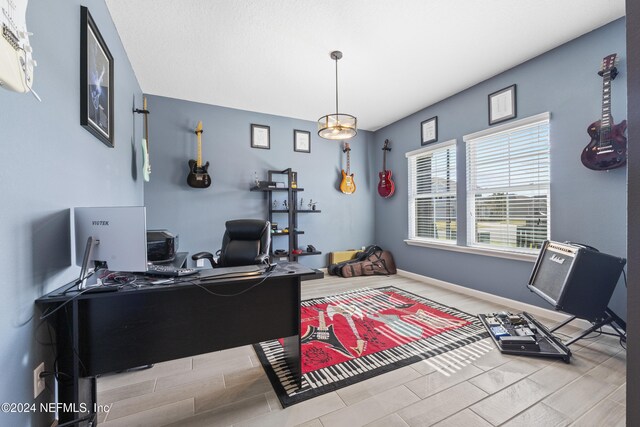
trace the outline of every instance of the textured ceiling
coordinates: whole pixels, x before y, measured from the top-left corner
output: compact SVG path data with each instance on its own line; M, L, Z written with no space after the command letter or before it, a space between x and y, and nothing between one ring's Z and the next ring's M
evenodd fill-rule
M247 0L105 0L144 93L314 121L335 110L335 66L329 55L332 50L341 50L345 56L339 62L340 111L357 116L359 129L376 130L624 15L624 0Z

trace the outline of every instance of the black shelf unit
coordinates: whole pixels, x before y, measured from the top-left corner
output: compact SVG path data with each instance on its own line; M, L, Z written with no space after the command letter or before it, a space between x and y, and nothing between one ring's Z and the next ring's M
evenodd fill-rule
M297 229L298 225L298 213L321 213L321 210L305 209L299 209L298 200L298 193L305 190L299 187L291 188L292 183L294 183L293 172L290 168L283 170L268 170L268 182L272 183L276 182L275 178L286 178L285 187L254 187L250 190L267 193L268 211L268 219L273 225L274 219L274 215L287 215L287 228L291 231L279 233L271 233L272 239L284 236L288 236L288 256L274 256L272 243L271 256L272 262L285 259L294 263L301 256L319 255L323 253L319 251L308 252L304 251L298 255L291 252L299 247L298 236L306 232ZM280 207L273 208L273 192L287 192L287 210ZM282 222L279 217L274 221L280 225Z

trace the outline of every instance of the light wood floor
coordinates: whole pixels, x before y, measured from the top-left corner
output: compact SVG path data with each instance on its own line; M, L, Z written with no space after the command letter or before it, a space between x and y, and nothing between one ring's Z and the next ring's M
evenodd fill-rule
M254 352L249 346L157 364L150 370L104 376L98 379L98 401L105 409L98 418L106 426L278 426L378 426L382 427L435 425L439 426L625 426L626 352L613 337L601 336L594 339L580 341L571 346L573 356L570 364L552 360L503 355L495 349L448 377L422 361L301 403L283 410ZM392 285L473 314L486 313L507 309L486 301L455 293L396 275L389 277L329 278L303 282L303 299L334 294L352 289ZM550 327L555 323L536 317ZM560 330L571 335L575 330Z

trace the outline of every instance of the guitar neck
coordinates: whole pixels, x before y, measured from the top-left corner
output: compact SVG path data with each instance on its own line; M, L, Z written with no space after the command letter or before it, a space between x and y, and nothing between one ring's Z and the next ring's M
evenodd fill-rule
M195 132L197 136L197 159L196 164L198 168L202 168L202 148L201 135L203 131L202 128L202 122L199 122Z
M598 145L602 147L608 145L610 140L610 134L612 122L611 111L611 90L612 70L610 69L603 72L602 108L600 132L599 137Z
M199 168L202 167L202 149L201 136L201 132L198 133L197 141L198 139L197 156L197 165Z
M383 172L387 173L386 172L387 170L386 167L386 160L387 152L391 150L391 149L389 146L390 142L387 138L384 143L384 145L382 149L384 154L383 155Z
M326 323L324 315L324 311L320 310L319 313L319 323L318 330L322 331L326 331L327 330Z
M384 154L383 155L383 172L386 172L387 168L386 170L386 158L387 150L385 149L383 149Z
M611 69L603 73L603 87L602 106L601 125L601 129L610 128L611 126L611 113L610 109L611 101Z
M147 98L145 97L143 98L143 102L144 118L145 138L146 144L148 149L149 144L148 127L148 117L147 102Z

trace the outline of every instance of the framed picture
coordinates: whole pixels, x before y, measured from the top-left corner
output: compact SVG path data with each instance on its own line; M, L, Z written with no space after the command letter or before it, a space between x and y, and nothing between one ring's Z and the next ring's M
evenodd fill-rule
M425 145L431 143L436 142L438 138L437 119L437 115L431 118L421 122L421 145Z
M516 116L516 85L514 84L510 86L488 95L489 126L491 125L517 117Z
M310 153L310 132L306 131L298 130L294 130L294 151L299 152Z
M107 46L89 12L88 8L81 6L80 55L80 101L81 125L110 148L114 146L114 63L113 58Z
M270 149L270 127L263 125L251 124L251 147L253 148Z

